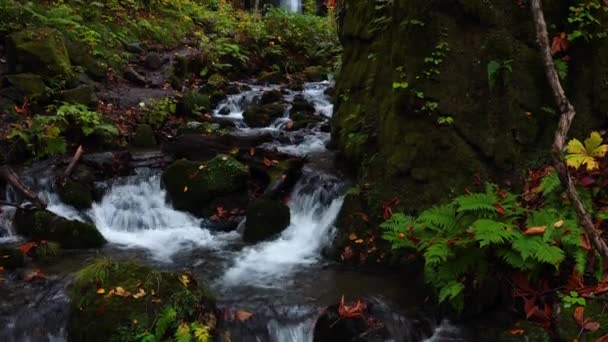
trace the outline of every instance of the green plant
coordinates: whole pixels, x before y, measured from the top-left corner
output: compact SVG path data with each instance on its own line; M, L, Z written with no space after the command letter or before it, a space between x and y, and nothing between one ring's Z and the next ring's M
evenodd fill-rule
M543 208L536 210L526 209L519 202L516 196L489 184L484 192L467 194L456 197L450 203L432 207L415 216L396 214L381 225L384 231L383 237L396 249L404 249L420 255L425 261L425 280L436 289L440 302L449 301L456 310L462 310L465 302L465 289L472 290L494 276L493 271L498 267L505 267L514 270L526 271L530 274L538 274L547 267L559 268L566 259L575 261L577 271L582 273L586 266L586 252L581 246L581 229L572 210L567 209Z
M438 116L437 122L439 125L446 126L451 126L454 122L454 120L452 116L440 116L439 118Z
M568 35L568 40L573 41L582 38L588 41L595 39L602 39L608 37L608 32L602 25L601 21L598 19L602 12L606 12L607 10L600 0L584 0L573 6L569 6L569 12L568 23L572 25L572 30Z
M586 302L585 298L581 297L576 291L570 291L568 295L562 294L560 294L561 299L564 307L569 308L575 306L585 306Z
M169 116L175 114L176 108L176 101L171 98L163 98L159 99L153 100L151 104L145 108L144 117L143 119L145 123L147 123L154 127L158 128L162 126L165 122Z
M512 65L513 59L499 61L493 60L488 63L487 68L487 76L490 90L493 90L499 83L506 87L510 81L510 76L512 72Z
M442 64L447 54L450 50L448 42L444 40L440 40L437 44L429 57L424 58L425 69L422 72L422 77L426 79L432 79L440 74L438 67ZM443 34L444 38L447 34Z
M64 103L57 110L56 116L61 120L64 120L68 126L78 127L86 137L93 134L106 135L118 135L118 130L114 125L103 122L98 113L94 111L90 111L85 105Z
M134 340L142 342L156 342L165 341L168 335L172 335L175 339L176 342L208 342L211 340L210 329L209 327L199 322L188 323L184 322L178 325L178 313L174 307L170 306L161 312L155 321L152 332L147 331L136 336Z

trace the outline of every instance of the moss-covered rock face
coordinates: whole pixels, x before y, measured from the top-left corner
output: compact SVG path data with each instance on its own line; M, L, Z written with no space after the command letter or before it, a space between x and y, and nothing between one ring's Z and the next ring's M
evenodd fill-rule
M169 198L176 209L188 211L196 215L203 215L207 206L213 199L239 191L245 188L249 172L248 168L230 156L224 155L219 155L204 163L179 160L170 165L163 173L162 180Z
M58 186L58 193L61 200L67 204L71 205L78 209L86 209L91 208L93 201L94 203L93 189L92 185L85 184L71 179L68 179Z
M271 103L263 105L252 105L244 112L243 117L246 124L250 127L265 127L269 126L273 122L284 115L286 109L286 105L282 103Z
M245 228L243 235L244 241L253 243L268 239L280 233L288 227L290 223L290 211L288 206L277 200L266 199L262 198L257 200L248 207Z
M157 144L156 139L154 135L154 132L151 126L146 124L143 124L138 126L133 139L132 144L135 148L150 149L155 148Z
M70 59L65 44L63 35L57 30L49 28L36 28L21 31L13 34L8 37L8 42L7 46L9 70L12 72L31 72L42 73L49 76L60 76L67 77L72 75L72 71Z
M15 228L18 234L35 240L47 240L59 243L61 247L67 249L96 248L101 247L106 241L96 228L96 227L90 224L82 222L69 220L60 217L46 210L31 210L21 208L17 210L14 221Z
M211 336L215 335L218 318L214 299L204 287L197 284L189 274L159 272L149 267L133 263L115 263L104 258L94 262L79 272L70 294L72 306L68 324L68 332L71 341L125 341L142 340L141 335L147 332L157 336L155 340L172 339L179 324L197 322L209 328ZM163 316L163 324L158 323Z
M20 74L8 75L4 77L3 81L3 85L10 85L16 88L23 96L27 96L30 98L34 98L44 94L46 91L46 86L42 77L38 75L26 73L24 74Z
M336 109L332 123L332 137L347 161L356 168L361 190L367 202L366 214L378 218L382 212L382 205L396 196L400 197L400 205L393 209L414 212L447 199L452 193L462 191L478 175L483 178L490 175L501 181L507 176L523 174L522 169L531 162L547 157L556 123L556 116L550 112L554 105L544 74L529 10L520 8L512 1L461 0L449 2L438 0L425 1L405 0L378 3L372 0L346 1L340 28L341 40L344 46L343 65L336 84ZM600 57L608 42L597 42L580 50L570 64L566 85L578 112L572 135L583 136L606 120L606 80L608 57ZM490 90L487 67L491 60L509 64L512 70L507 76L508 82L499 83ZM544 4L550 23L562 23L566 21L568 10L566 2L553 2ZM453 117L453 125L439 125L439 117Z

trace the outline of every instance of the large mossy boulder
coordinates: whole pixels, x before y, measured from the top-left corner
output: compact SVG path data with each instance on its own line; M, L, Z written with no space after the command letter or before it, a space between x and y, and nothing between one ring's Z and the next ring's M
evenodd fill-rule
M244 113L243 116L245 123L250 127L266 127L271 125L276 119L280 118L284 115L286 108L286 104L276 102L263 105L252 105L247 108Z
M9 71L13 73L31 72L43 74L49 76L57 76L68 77L72 75L72 68L69 55L67 51L63 34L57 30L50 28L33 28L17 32L9 36L7 40L7 48Z
M254 243L271 238L279 234L289 226L291 217L289 207L280 201L271 199L261 198L250 204L247 209L246 218L245 229L243 233L243 241Z
M101 259L93 262L78 273L70 294L72 304L67 328L70 341L119 341L142 340L145 335L155 341L172 340L180 324L186 324L190 327L195 323L209 328L209 335L216 335L218 319L218 312L213 298L205 287L196 283L190 274L161 272L149 267L134 263L116 263L106 259Z
M96 248L100 247L107 242L94 225L74 220L69 220L58 216L47 210L19 208L15 214L14 223L17 233L25 237L36 240L47 240L59 243L62 248L67 249Z
M519 8L515 1L460 0L459 2L396 0L377 10L375 1L346 1L339 30L344 49L342 69L336 79L335 110L332 121L332 138L349 170L354 170L367 203L366 213L380 216L382 204L396 197L400 197L400 204L392 209L416 212L445 200L452 193L461 193L476 176L486 179L507 180L516 185L522 181L516 177L529 165L550 160L550 148L557 121L552 109L554 104L543 70L543 64L529 10ZM572 46L569 73L565 86L578 111L571 135L582 138L606 122L608 97L608 41L597 40L591 43ZM569 3L556 1L544 4L548 21L555 24L567 22ZM507 65L508 82L500 82L490 89L487 65L493 61ZM443 125L438 123L441 116L453 117L453 125ZM407 87L393 87L394 82L407 82ZM380 16L388 19L379 23Z
M42 95L46 92L46 85L42 76L29 73L24 73L20 74L5 75L1 83L2 86L11 86L15 88L22 96L27 96L29 99L38 97Z
M71 179L67 179L59 184L57 188L60 199L65 203L70 205L78 209L90 209L94 201L93 190L94 190L92 184L86 184Z
M188 211L196 215L205 215L208 204L215 198L244 190L249 174L249 168L232 157L221 154L206 162L194 162L183 159L173 163L163 172L162 180L167 192L168 197L176 209Z
M188 117L190 118L199 116L204 113L210 110L210 99L209 95L201 93L197 91L191 91L184 95L178 102L176 106L176 114L180 116Z
M157 142L155 137L154 132L151 126L147 124L142 124L138 126L138 127L133 138L132 145L137 148L146 149L152 149L157 146Z

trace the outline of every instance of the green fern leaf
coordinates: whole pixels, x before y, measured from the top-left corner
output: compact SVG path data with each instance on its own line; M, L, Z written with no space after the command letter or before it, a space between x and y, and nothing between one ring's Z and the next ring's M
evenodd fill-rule
M176 342L190 342L192 341L190 328L188 324L184 323L183 322L178 328L175 333L174 337Z
M424 228L428 228L435 231L444 230L450 230L455 227L457 222L456 217L456 211L454 205L442 205L430 208L421 213L417 221L418 225L422 226Z
M481 212L479 211L491 212L493 213L497 211L495 204L497 203L497 199L494 195L486 193L474 193L457 197L454 201L458 206L458 212Z
M163 311L157 321L155 328L155 335L157 338L157 340L162 340L162 339L172 325L176 322L177 312L173 307L169 307Z
M392 215L389 219L380 225L380 227L387 231L397 232L401 232L405 233L409 227L414 225L416 221L415 217L407 215L401 213L397 213Z
M465 288L465 287L461 282L455 281L451 281L451 282L441 288L441 289L438 296L439 302L443 302L447 300L452 300L462 294Z
M437 240L427 247L424 253L425 262L427 266L434 266L444 262L447 260L449 253L449 248L446 240Z
M577 248L573 254L574 259L575 263L575 267L576 271L580 274L584 274L586 270L587 264L587 251L581 248Z
M538 246L535 252L534 257L538 261L550 264L556 267L558 267L565 258L565 254L563 250L555 246L550 245L546 243L538 243Z
M512 249L519 253L523 261L525 261L534 256L538 247L538 243L542 243L542 240L539 242L540 237L533 237L525 236L522 234L517 234L515 238L512 241Z
M473 223L473 227L476 240L477 240L482 248L491 245L499 245L509 241L513 239L513 234L507 230L508 226L502 223L493 220L487 219L479 219Z
M540 188L538 188L542 191L542 195L546 197L562 189L560 180L557 172L553 171L543 177L540 184Z
M527 261L522 258L521 255L509 249L504 249L497 252L498 256L508 265L516 269L524 271L531 270L535 266L534 262Z
M195 339L195 342L209 342L211 338L210 335L210 328L197 322L196 322L191 325L191 329L193 330Z

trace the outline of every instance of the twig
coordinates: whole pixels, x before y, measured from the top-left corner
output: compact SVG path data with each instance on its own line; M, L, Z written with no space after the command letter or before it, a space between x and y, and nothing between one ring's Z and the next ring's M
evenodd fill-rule
M560 112L560 117L558 127L555 133L554 141L552 149L552 158L555 169L560 179L577 214L578 219L586 234L590 239L594 247L607 262L608 260L608 247L595 228L592 220L589 214L585 208L569 173L568 167L563 160L562 157L568 132L576 113L575 109L568 99L559 79L552 56L548 36L546 23L541 5L541 0L531 0L531 8L534 19L538 43L542 54L545 72L554 98L557 106Z
M84 152L82 145L80 145L76 151L70 162L68 166L64 172L63 177L66 178L70 176L74 168L80 159L81 159Z
M47 204L41 199L21 181L17 175L10 167L6 166L0 166L0 179L4 179L7 183L12 185L15 189L19 193L39 208L46 208Z

